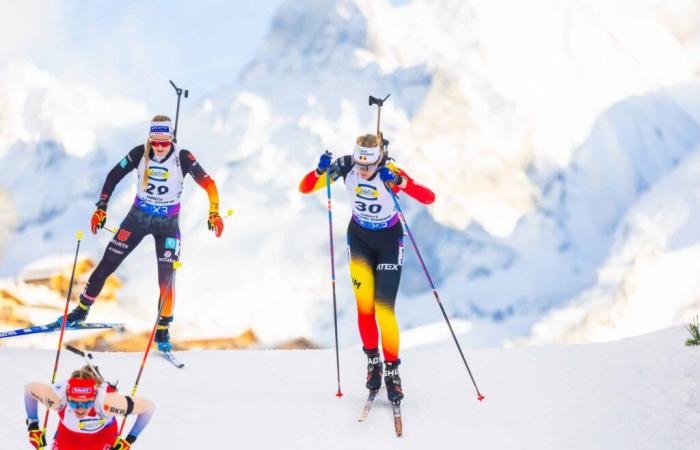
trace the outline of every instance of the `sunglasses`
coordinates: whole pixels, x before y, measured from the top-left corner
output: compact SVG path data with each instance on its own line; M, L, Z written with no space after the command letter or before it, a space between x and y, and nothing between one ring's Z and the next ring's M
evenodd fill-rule
M360 164L356 162L355 164L357 165L360 170L371 170L376 169L379 165L379 163L369 164Z
M171 141L151 141L151 145L154 147L165 148L170 147L171 143Z
M69 401L67 402L69 406L73 409L88 409L93 407L95 403L93 399L92 401L80 402L73 401Z

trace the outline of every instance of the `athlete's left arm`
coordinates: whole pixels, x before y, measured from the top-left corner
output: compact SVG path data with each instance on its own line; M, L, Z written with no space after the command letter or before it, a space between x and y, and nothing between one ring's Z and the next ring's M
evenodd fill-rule
M219 199L218 190L215 182L206 172L199 163L193 154L188 150L181 150L179 155L182 169L184 174L190 174L197 183L207 192L210 204L209 209L210 213L214 212L218 213L219 209Z
M155 406L150 400L140 397L130 397L115 393L106 393L103 403L101 414L106 417L119 416L125 416L134 414L138 416L128 435L133 437L133 440L129 443L133 443L149 422L154 414Z
M397 167L393 162L389 162L386 166L395 173L401 177L401 181L399 185L392 185L392 190L396 193L400 190L404 191L404 192L420 202L427 205L432 204L435 200L435 193L428 188L415 182L404 170Z

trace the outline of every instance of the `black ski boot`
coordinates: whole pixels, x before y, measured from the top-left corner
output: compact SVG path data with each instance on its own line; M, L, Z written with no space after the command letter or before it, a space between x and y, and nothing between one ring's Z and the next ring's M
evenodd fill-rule
M400 358L396 362L385 362L385 377L384 377L388 398L391 403L400 403L404 396L401 385L401 381L398 370L398 367L400 363Z
M366 387L371 391L380 389L382 380L383 371L381 358L378 349L368 350L364 348L363 349L368 358L367 375Z
M79 304L71 311L67 314L66 319L66 325L69 326L77 324L85 321L89 312L90 308L94 302L87 300L81 293ZM60 326L64 318L60 316L56 323Z
M170 352L173 348L170 342L170 338L169 329L170 324L173 320L173 317L160 317L158 322L157 329L155 335L155 341L157 345L159 351L164 352Z

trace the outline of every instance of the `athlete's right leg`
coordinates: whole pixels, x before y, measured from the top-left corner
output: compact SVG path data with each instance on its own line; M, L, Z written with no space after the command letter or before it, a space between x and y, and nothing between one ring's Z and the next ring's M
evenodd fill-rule
M359 329L363 344L363 350L367 357L367 372L366 387L371 390L378 390L381 386L383 371L381 359L378 347L378 329L375 317L375 302L374 251L360 238L361 232L352 225L348 228L347 240L350 257L350 268L353 288L357 304Z
M352 221L348 231L347 237L350 260L350 268L352 284L357 304L358 318L358 324L363 346L366 351L372 351L378 348L378 341L379 337L375 314L374 296L375 292L374 265L374 252L361 238Z
M131 252L141 241L146 234L145 228L132 218L132 212L130 212L122 223L119 229L108 245L102 258L90 276L86 286L80 297L80 303L67 315L67 323L73 323L85 321L90 308L103 288L106 280L117 268Z

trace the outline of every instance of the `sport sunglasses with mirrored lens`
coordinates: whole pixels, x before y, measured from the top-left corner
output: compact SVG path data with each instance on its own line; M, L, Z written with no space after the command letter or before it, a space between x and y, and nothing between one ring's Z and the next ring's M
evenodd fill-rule
M71 408L76 409L88 409L93 407L94 405L94 401L79 402L73 401L68 401L68 404Z

